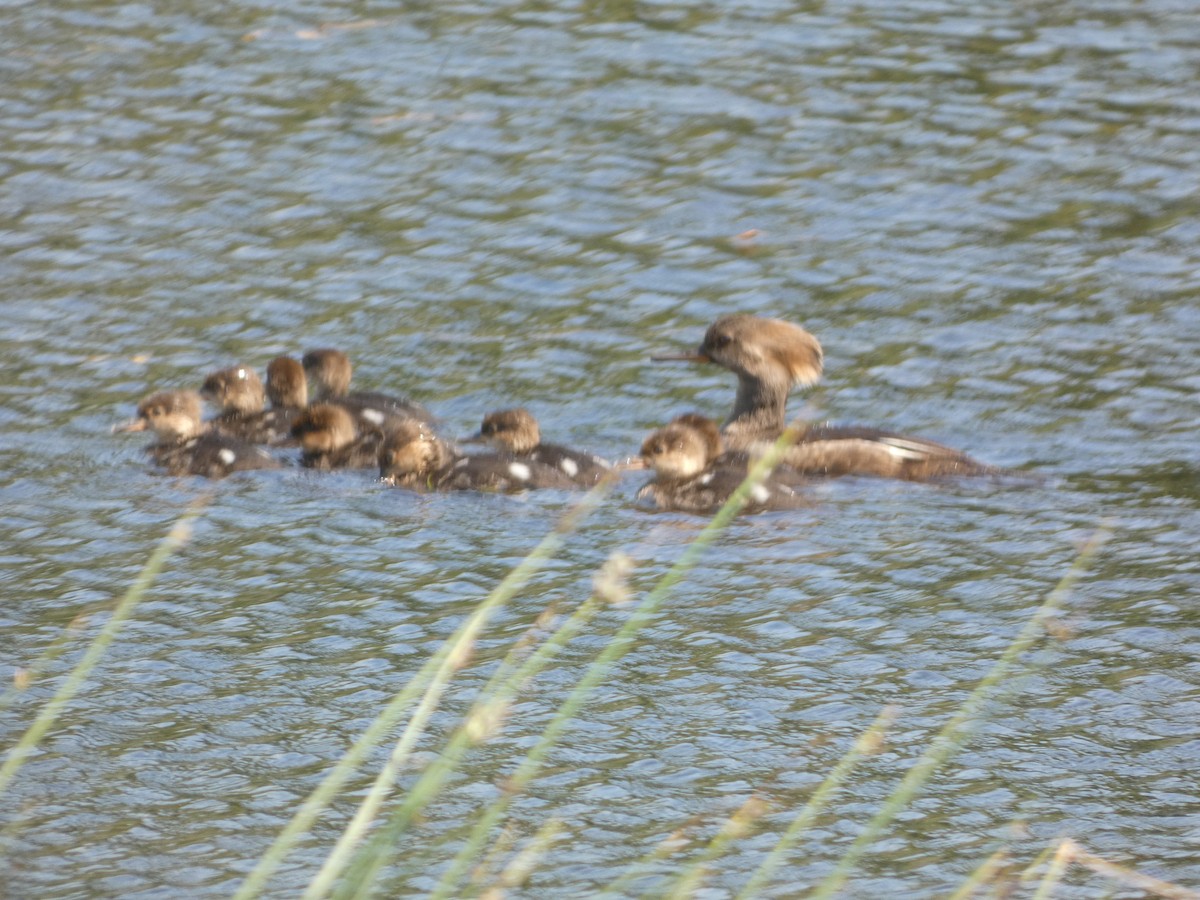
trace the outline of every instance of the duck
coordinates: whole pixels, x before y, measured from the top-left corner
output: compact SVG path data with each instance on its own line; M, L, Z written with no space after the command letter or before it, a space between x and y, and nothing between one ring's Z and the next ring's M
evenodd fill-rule
M374 428L385 432L396 419L413 419L432 425L433 417L422 405L410 399L377 392L349 392L353 369L349 357L342 351L331 347L307 351L301 360L304 371L313 382L315 399L322 402L336 402L351 410L364 429Z
M199 393L189 390L170 390L151 394L138 403L136 419L113 427L116 432L132 432L153 431L157 441L146 450L156 464L172 475L197 475L218 479L237 471L280 468L283 464L262 449L214 430L201 421L203 400Z
M660 354L652 359L713 363L737 375L738 387L733 407L720 430L726 449L760 454L784 432L787 395L794 386L813 386L823 374L823 349L815 336L799 326L783 320L736 313L719 318L707 329L702 342L695 352ZM949 476L1001 475L1005 470L979 462L961 451L928 440L868 427L816 424L805 426L782 461L800 474L825 476L868 475L924 482Z
M292 410L273 406L269 410L264 408L267 393L257 373L248 366L233 366L210 373L204 381L200 393L203 398L220 409L220 413L208 422L209 429L224 436L254 444L279 444L288 442L291 423L294 414Z
M300 411L294 420L290 432L301 448L300 464L304 467L325 470L349 468L370 468L377 464L379 449L383 439L383 432L374 428L362 431L354 414L344 405L336 403L315 403Z
M556 444L542 442L538 420L525 408L513 408L488 413L483 419L479 432L463 440L464 443L485 443L510 455L516 460L537 462L558 469L579 485L591 487L612 470L612 464L597 456Z
M752 459L750 453L724 450L721 434L715 422L698 414L684 414L651 433L641 445L639 466L654 469L655 477L638 491L637 499L649 501L656 509L697 513L713 513L725 503L747 476ZM788 483L773 472L752 490L741 511L745 513L802 508L810 504L796 488L799 482Z
M508 455L486 453L465 455L450 443L436 436L426 424L411 419L399 423L385 438L379 452L380 479L390 485L425 491L447 491L470 490L508 493L532 489L573 489L579 487L572 479L557 469L533 460L520 460Z

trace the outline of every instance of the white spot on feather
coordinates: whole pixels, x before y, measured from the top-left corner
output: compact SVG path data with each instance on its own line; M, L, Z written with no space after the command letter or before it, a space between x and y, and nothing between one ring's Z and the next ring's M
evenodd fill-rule
M757 485L751 490L750 495L753 500L758 503L766 503L770 497L770 490L765 486L760 484Z
M531 476L531 469L525 464L517 462L513 462L509 464L509 472L515 478L522 481L528 481Z
M385 417L383 413L377 410L368 408L361 410L360 414L361 418L375 426L379 426L383 424Z
M575 461L569 458L564 458L560 460L560 467L564 473L573 478L578 474L579 468Z
M236 459L236 453L228 448L223 448L218 451L218 456L222 463L226 465L232 465Z
M705 473L699 480L700 485L706 485L710 484L713 478L713 473Z

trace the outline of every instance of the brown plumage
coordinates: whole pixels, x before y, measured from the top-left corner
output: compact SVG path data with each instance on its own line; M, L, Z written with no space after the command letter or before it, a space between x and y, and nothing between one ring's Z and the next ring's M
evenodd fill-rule
M424 407L410 399L377 392L349 392L353 369L349 357L342 351L330 347L305 352L302 362L304 371L312 381L314 397L320 401L336 401L354 412L362 428L375 427L382 431L389 430L394 423L383 421L412 418L428 423L432 422L432 417Z
M381 432L373 430L360 433L353 415L342 404L318 403L303 410L296 418L291 429L291 435L299 442L302 449L301 466L318 469L365 468L376 466L382 437Z
M484 418L479 432L466 440L486 443L520 460L539 463L559 470L578 485L593 486L611 470L611 465L600 457L560 445L542 442L539 425L535 417L522 407L488 413Z
M716 363L737 375L739 386L732 411L721 430L727 449L760 454L784 432L787 394L795 385L810 385L819 380L823 367L823 352L817 339L799 326L780 320L746 315L730 315L717 320L709 327L697 352L662 356L656 358ZM797 473L820 475L864 474L913 480L928 480L944 476L997 474L1004 471L981 463L959 451L931 441L871 428L816 425L805 428L783 459Z
M516 459L510 455L482 454L467 456L436 436L422 423L410 420L399 425L385 437L379 456L381 478L390 484L421 490L475 490L493 492L512 492L540 488L573 489L576 484L562 472L538 462Z
M201 421L202 399L195 391L166 391L151 395L138 404L138 418L113 430L125 432L153 431L157 440L147 451L157 464L173 475L200 475L208 477L222 477L236 471L278 468L281 464L262 450L208 428Z
M703 513L715 512L727 501L748 474L750 457L742 452L724 453L719 431L714 422L697 414L685 414L649 435L641 447L640 456L645 465L655 471L655 478L639 490L637 498L651 500L658 509ZM750 512L801 508L808 502L782 479L773 474L752 490L742 511Z

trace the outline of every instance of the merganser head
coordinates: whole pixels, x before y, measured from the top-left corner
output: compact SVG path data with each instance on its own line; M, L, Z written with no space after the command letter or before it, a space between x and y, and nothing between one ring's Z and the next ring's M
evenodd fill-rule
M426 425L416 420L404 420L387 434L379 452L380 478L389 484L412 487L427 486L430 478L453 462L454 454L449 446L430 431Z
M317 400L325 400L343 397L348 393L352 377L352 366L348 356L338 349L325 348L308 351L304 354L302 362L304 371L314 381L314 393Z
M514 408L490 413L484 417L480 431L467 440L471 442L482 442L502 450L517 454L531 453L540 443L540 428L533 415L523 408Z
M292 436L298 440L304 452L308 454L324 454L334 452L348 445L357 438L357 430L353 416L344 408L335 404L319 403L305 409L294 422L291 429Z
M251 414L263 411L265 400L264 389L260 378L253 369L243 366L234 366L211 373L205 380L201 389L201 395L210 402L220 407L223 414Z
M716 363L738 375L773 384L786 384L787 388L797 385L807 386L818 382L823 370L823 352L819 341L803 328L782 320L743 314L721 317L709 327L700 346L694 353L661 355L653 358L660 360L679 360Z
M203 402L199 394L189 390L157 392L139 402L136 419L114 427L114 431L127 432L153 431L160 442L167 443L187 441L202 432L201 417Z
M266 392L272 406L276 408L305 408L308 404L308 392L305 371L300 362L288 356L279 356L267 366Z

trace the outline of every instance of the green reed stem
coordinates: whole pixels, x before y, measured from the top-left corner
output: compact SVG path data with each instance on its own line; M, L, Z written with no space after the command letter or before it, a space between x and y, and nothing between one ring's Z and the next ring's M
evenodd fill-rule
M512 801L535 776L544 758L591 693L607 674L611 666L629 650L637 633L645 626L670 591L698 561L701 555L744 506L752 490L769 476L799 432L790 427L770 450L752 466L746 478L712 519L686 548L678 560L635 609L630 617L588 667L573 690L559 707L538 741L508 780L504 791L477 820L464 845L432 893L433 900L443 900L452 892L470 863L478 854L491 829L503 817Z
M733 841L742 837L750 831L767 809L767 802L757 795L747 800L725 823L721 829L704 850L678 877L674 888L667 893L668 900L683 900L692 896L708 873L710 863L722 854Z
M885 733L898 715L898 707L889 706L884 708L871 725L856 741L822 782L738 895L736 900L748 900L759 893L782 863L785 856L795 845L803 834L814 822L832 796L842 785L859 762L879 746Z
M1030 648L1044 633L1047 620L1060 609L1075 584L1110 533L1106 523L1096 530L1079 553L1072 565L993 667L966 699L955 714L938 733L929 747L836 865L835 869L813 890L812 898L827 898L839 892L859 859L900 810L906 806L940 767L963 746L973 729L983 717L983 708L1017 663L1019 656Z
M328 806L365 757L394 727L422 691L426 691L426 700L440 696L443 676L449 663L474 641L494 612L514 595L542 565L560 549L567 535L573 532L609 491L615 479L608 477L595 486L478 606L475 610L382 711L302 804L235 893L234 900L247 900L258 895L299 838ZM335 849L339 870L344 856L360 838L387 792L378 778L377 785L364 803L369 811L360 810ZM394 757L405 758L421 729L410 727L402 736L393 757L385 767L386 778L394 780L398 768ZM424 699L413 720L428 714L432 708Z
M524 685L546 667L569 641L579 634L602 607L602 599L594 594L576 609L520 666L516 666L517 646L511 650L497 671L480 692L470 711L437 758L407 792L404 799L371 841L350 863L353 868L336 896L365 896L405 830L436 795L459 765L471 746L486 738L490 723L498 723Z
M36 717L33 723L9 753L0 770L0 796L4 793L21 766L75 695L115 638L121 627L137 606L147 589L152 585L169 557L187 542L190 536L193 520L199 515L209 498L207 494L192 502L153 551L136 579L116 606L109 619L97 634L80 660Z
M979 865L969 877L947 900L968 900L978 888L994 879L998 872L1002 871L1009 861L1009 851L1002 847L993 853Z
M1061 880L1071 862L1071 842L1064 840L1059 845L1052 856L1051 861L1044 876L1030 900L1048 900L1053 894L1054 889Z

